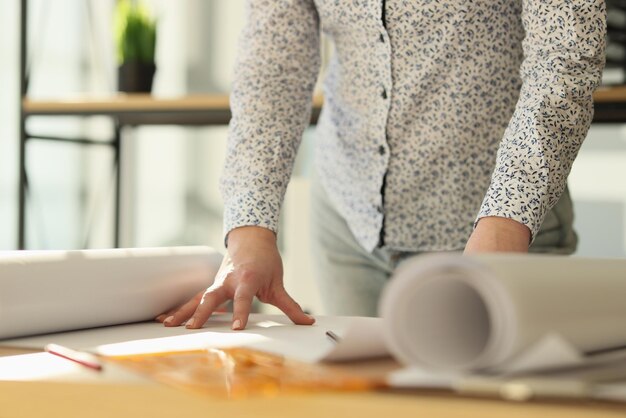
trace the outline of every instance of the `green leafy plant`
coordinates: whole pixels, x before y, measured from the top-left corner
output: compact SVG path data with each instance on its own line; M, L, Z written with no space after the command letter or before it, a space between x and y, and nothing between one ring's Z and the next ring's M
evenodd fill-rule
M152 65L155 61L156 35L156 21L151 17L146 8L142 5L130 0L118 0L115 16L115 33L117 48L118 61L120 65L127 62L139 62Z

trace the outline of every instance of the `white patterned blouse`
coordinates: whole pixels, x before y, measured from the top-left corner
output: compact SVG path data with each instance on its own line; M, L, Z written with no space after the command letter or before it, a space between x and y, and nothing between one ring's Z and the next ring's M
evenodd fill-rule
M312 93L320 67L319 33L321 29L333 41L335 49L324 85L325 102L316 131L316 160L319 177L334 205L345 218L359 243L368 251L381 244L399 251L462 250L476 220L486 216L501 216L519 221L536 234L546 214L560 197L574 159L591 123L593 111L592 93L600 81L604 60L606 14L603 0L247 0L247 23L241 38L231 98L232 117L221 187L225 202L225 232L244 225L259 225L277 232L279 212L302 134L309 121Z

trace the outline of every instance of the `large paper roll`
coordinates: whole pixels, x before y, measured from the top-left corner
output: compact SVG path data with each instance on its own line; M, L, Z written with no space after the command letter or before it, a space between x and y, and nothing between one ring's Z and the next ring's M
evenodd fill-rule
M400 266L382 296L379 309L384 321L385 336L389 348L398 359L406 364L421 367L462 371L505 370L545 336L556 335L581 354L612 347L626 346L626 260L604 260L541 255L506 255L462 256L458 254L435 254L415 257Z
M0 339L148 320L186 301L199 291L211 284L219 267L222 257L218 252L207 247L176 247L170 248L122 249L68 251L20 251L0 253Z

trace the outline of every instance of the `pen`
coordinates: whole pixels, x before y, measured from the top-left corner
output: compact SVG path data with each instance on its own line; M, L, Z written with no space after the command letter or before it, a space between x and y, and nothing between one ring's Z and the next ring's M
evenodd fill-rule
M339 343L340 339L341 338L332 331L328 330L325 334L335 343Z
M102 365L96 356L89 353L78 351L62 346L55 344L49 344L45 346L44 350L49 353L74 362L91 369L98 371L102 371Z

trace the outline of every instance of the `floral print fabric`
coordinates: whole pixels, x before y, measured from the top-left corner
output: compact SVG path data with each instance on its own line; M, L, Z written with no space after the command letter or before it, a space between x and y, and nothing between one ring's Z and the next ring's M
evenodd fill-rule
M309 121L311 97L320 66L319 30L330 37L335 49L324 84L325 103L316 131L316 165L323 186L361 245L369 250L381 245L400 251L462 250L476 220L486 216L501 216L520 221L536 235L547 212L556 204L563 190L573 161L591 123L593 111L592 93L600 81L604 60L606 14L604 0L248 0L247 7L248 21L241 39L231 98L232 113L226 162L220 186L225 200L225 232L244 225L258 225L277 231L279 212L301 136Z

